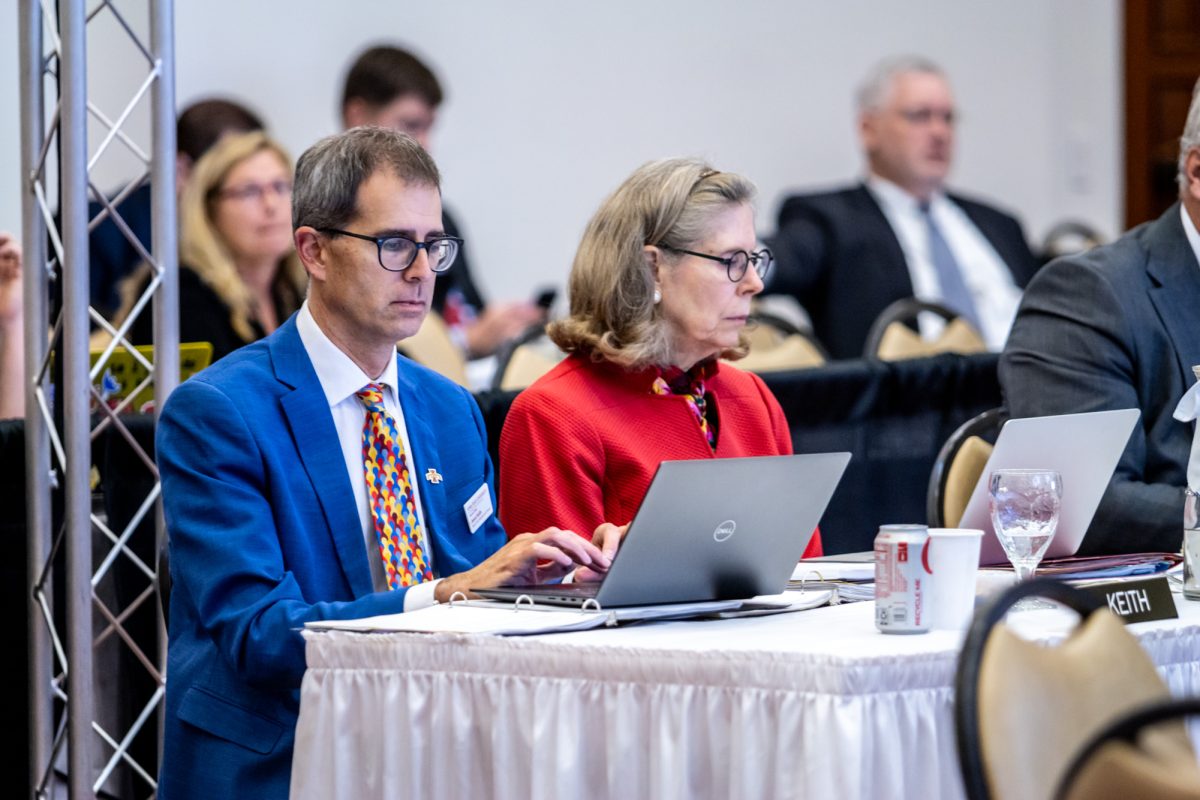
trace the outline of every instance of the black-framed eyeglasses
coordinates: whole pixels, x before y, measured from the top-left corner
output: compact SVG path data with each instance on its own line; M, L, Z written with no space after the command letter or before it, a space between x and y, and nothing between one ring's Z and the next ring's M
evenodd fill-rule
M458 237L443 235L436 236L419 243L406 235L394 234L387 236L375 237L332 228L319 228L322 233L346 236L376 243L379 265L388 271L400 272L412 265L421 249L426 250L431 270L438 273L447 271L452 265L461 247L463 240Z
M690 250L682 249L660 244L660 248L677 253L690 255L721 263L726 267L727 275L730 281L737 283L743 279L749 267L752 266L760 279L765 279L773 260L773 255L769 249L765 248L750 254L743 250L739 250L726 258Z

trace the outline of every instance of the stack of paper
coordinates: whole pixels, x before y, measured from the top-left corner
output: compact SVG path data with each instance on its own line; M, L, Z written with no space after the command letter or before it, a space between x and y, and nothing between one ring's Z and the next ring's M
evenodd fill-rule
M437 605L415 611L353 620L326 620L307 623L305 628L313 630L337 630L368 633L409 632L506 635L523 635L583 630L626 623L689 619L724 619L742 616L757 616L805 610L829 604L833 591L809 591L760 596L746 600L730 600L629 607L598 610L581 610L554 606L487 601L464 601Z
M305 628L317 630L339 630L359 632L403 632L519 635L582 630L631 622L701 617L719 612L735 610L743 605L741 599L695 603L669 604L598 610L582 610L551 606L490 601L461 601L450 604L441 604L410 612L350 620L326 620L307 623Z
M715 618L725 619L749 616L761 616L806 610L820 607L830 603L834 596L834 589L811 591L786 591L780 594L759 596L743 602L739 608L710 615Z
M1069 580L1087 580L1151 575L1165 571L1181 561L1181 556L1176 553L1141 553L1110 556L1068 557L1044 560L1037 568L1038 576L1051 576ZM996 569L1011 569L1011 565L996 565Z
M788 585L788 589L811 590L831 589L837 592L837 602L852 602L874 600L874 561L865 561L861 559L853 561L838 561L833 558L826 557L821 559L810 559L800 561L794 571Z

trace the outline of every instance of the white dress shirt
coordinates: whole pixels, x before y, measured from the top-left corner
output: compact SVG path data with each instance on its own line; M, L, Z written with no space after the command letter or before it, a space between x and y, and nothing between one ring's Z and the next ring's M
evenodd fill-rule
M1181 202L1180 207L1180 212L1186 237L1199 264L1200 262L1200 234L1183 204Z
M1021 289L1014 283L1011 272L987 239L971 221L961 207L939 192L931 197L929 207L930 215L947 243L961 271L976 308L984 341L991 350L1002 350L1021 298ZM931 252L929 230L917 199L897 185L876 175L870 175L865 183L878 203L897 237L905 257L915 298L928 301L941 301L943 296ZM918 322L922 335L928 338L937 337L944 322L934 314L922 314Z
M369 383L382 383L384 408L395 420L399 436L410 462L411 475L421 474L415 461L397 391L397 361L392 357L380 376L370 377L328 338L315 321L305 300L297 315L297 330L328 402L354 495L375 591L387 591L388 585L370 506L362 457L363 431L367 410L356 393ZM434 604L435 580L410 587L405 597L404 610L408 611ZM420 527L421 545L432 570L437 571L424 522L418 483L412 481L417 520Z

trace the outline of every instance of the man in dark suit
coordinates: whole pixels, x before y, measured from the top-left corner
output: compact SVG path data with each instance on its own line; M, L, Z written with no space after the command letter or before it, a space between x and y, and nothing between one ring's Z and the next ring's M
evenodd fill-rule
M1000 376L1006 404L1013 416L1021 417L1138 407L1143 414L1120 460L1080 550L1084 554L1179 550L1182 536L1183 492L1194 424L1175 421L1172 414L1184 392L1195 382L1191 367L1200 364L1200 162L1200 86L1198 82L1181 142L1179 169L1180 201L1156 220L1137 227L1112 244L1052 262L1042 269L1027 289L1000 364Z
M459 243L443 231L438 172L427 153L409 136L380 128L359 128L317 143L298 160L293 211L296 247L310 277L308 298L301 310L267 338L241 349L177 388L164 408L156 439L173 576L163 758L158 794L164 800L195 797L286 798L305 655L299 629L310 620L352 618L414 610L472 589L555 577L577 563L607 569L617 529L601 526L599 547L556 527L508 540L494 513L493 473L480 411L466 390L396 354L396 342L416 332L430 307L435 273L451 266Z
M767 292L793 295L810 315L816 335L835 358L861 357L871 323L890 303L910 296L944 303L973 323L993 350L1001 348L1023 288L1037 267L1017 219L991 207L943 190L953 157L955 110L949 84L939 67L923 59L905 56L880 63L859 91L859 131L869 170L865 181L841 190L788 197L781 208L774 246L778 266L768 281ZM923 334L936 335L937 320L922 320Z

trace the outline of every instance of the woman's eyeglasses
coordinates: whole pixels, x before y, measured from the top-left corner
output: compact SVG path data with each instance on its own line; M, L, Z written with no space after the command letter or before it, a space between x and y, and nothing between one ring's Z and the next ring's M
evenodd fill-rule
M659 244L660 248L672 252L689 255L721 263L725 266L729 280L735 283L740 282L746 274L748 268L752 266L760 279L765 279L773 260L773 255L769 249L764 248L751 254L741 249L726 258L713 255Z

